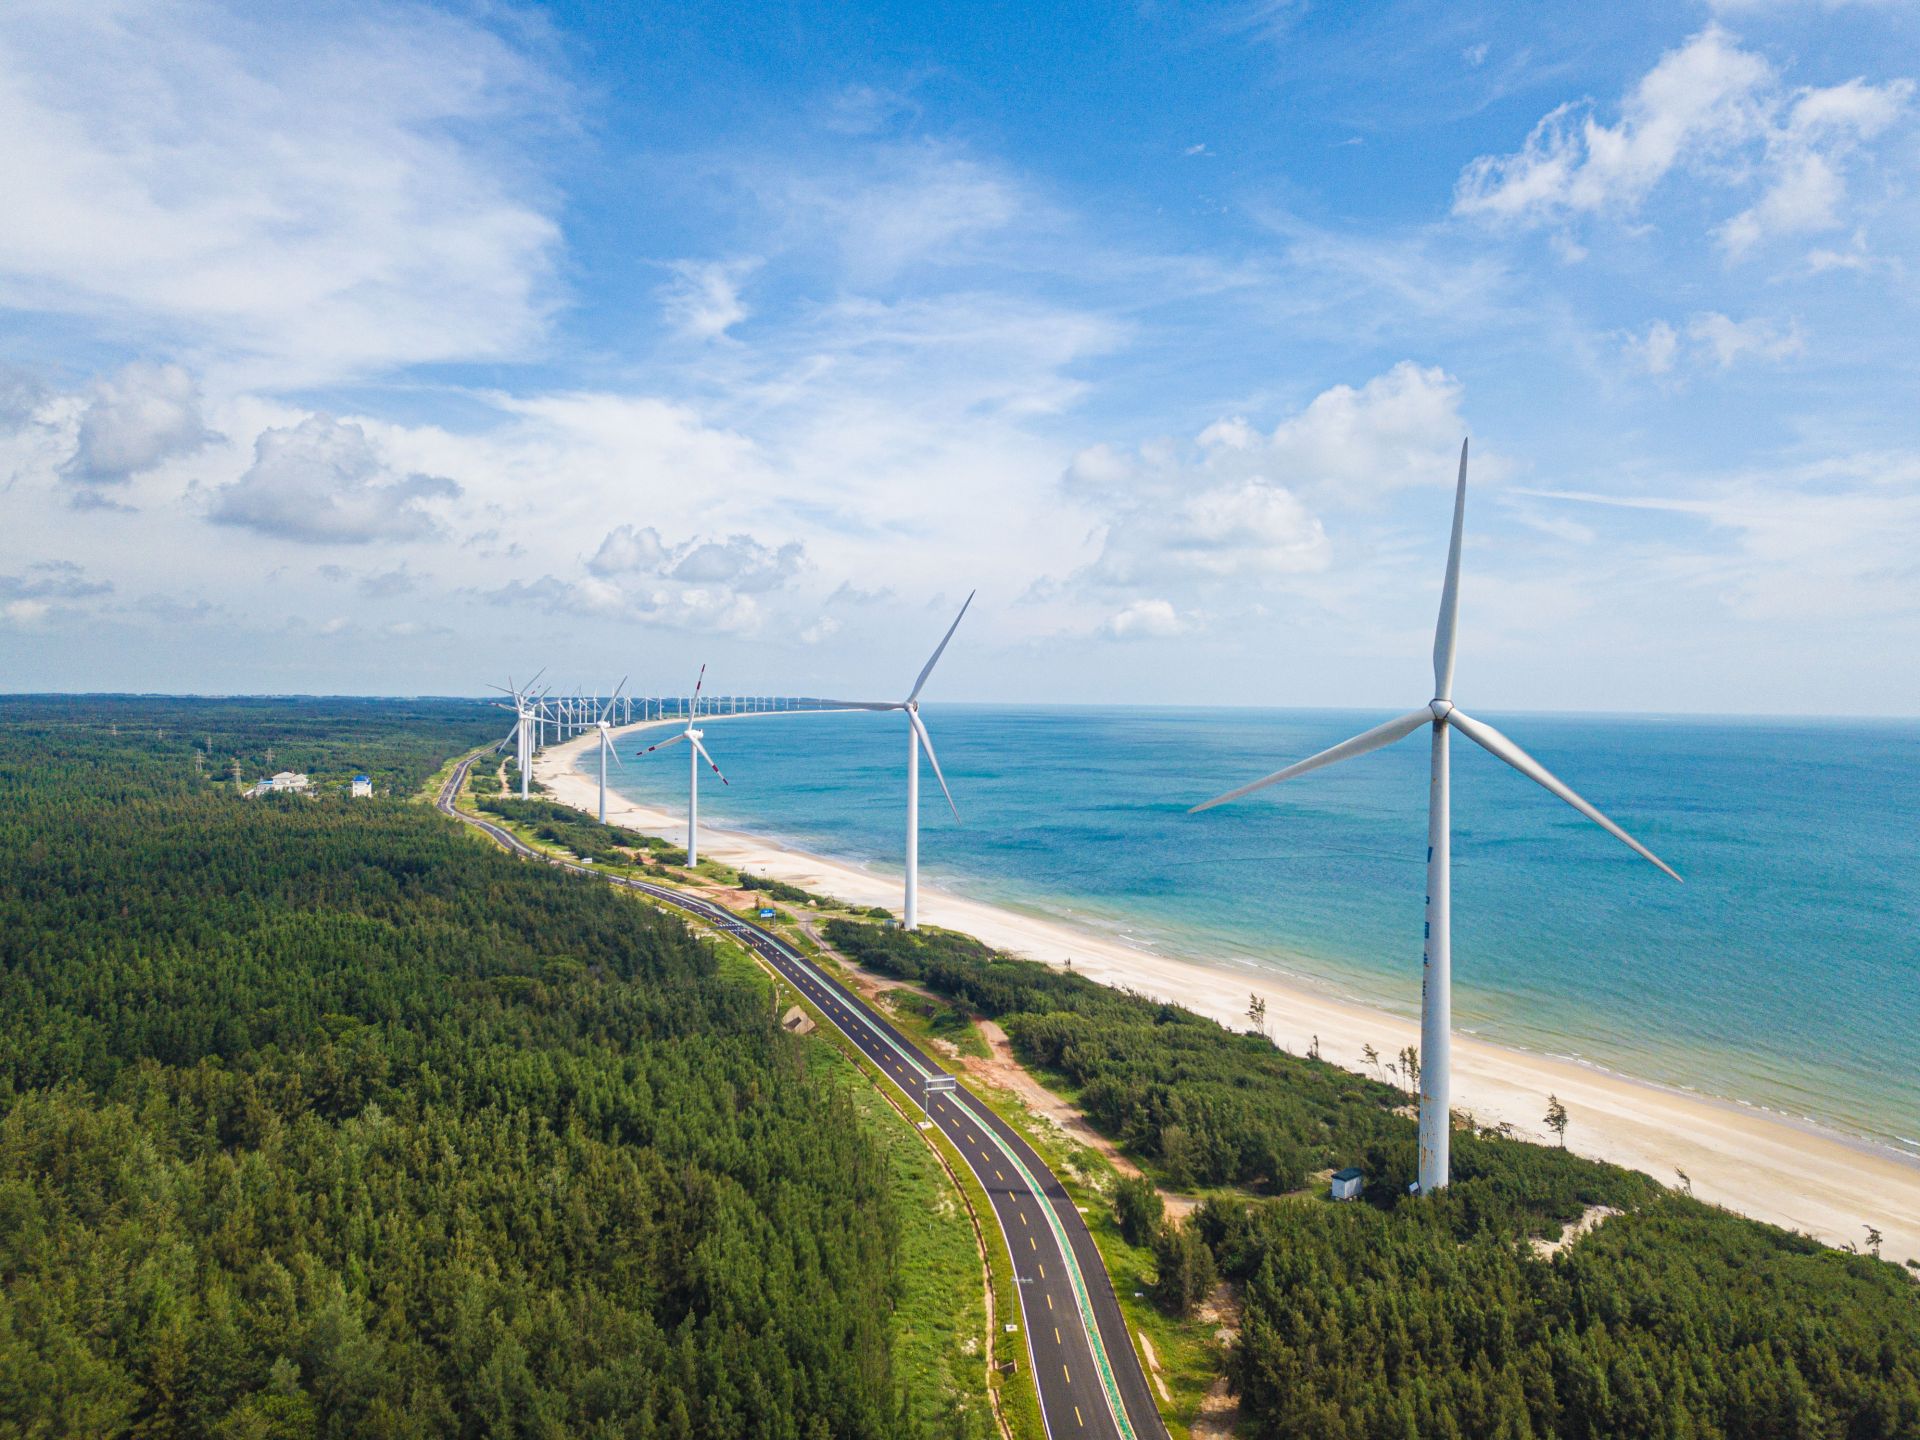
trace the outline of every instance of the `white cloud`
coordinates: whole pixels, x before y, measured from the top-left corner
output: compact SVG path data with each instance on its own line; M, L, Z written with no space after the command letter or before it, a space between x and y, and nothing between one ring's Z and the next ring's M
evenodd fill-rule
M979 249L1021 220L1034 221L1044 210L1018 179L951 143L928 140L871 147L861 153L857 171L831 170L796 174L790 158L750 178L790 245L827 244L860 282L875 283L892 279L908 268L928 264L959 264L979 258Z
M1461 385L1444 371L1404 362L1360 385L1333 385L1267 432L1234 415L1205 426L1190 447L1163 440L1149 443L1130 454L1100 444L1079 452L1062 478L1063 488L1105 517L1099 557L1075 577L1079 584L1104 590L1178 586L1192 594L1224 580L1297 577L1325 572L1334 553L1323 521L1314 509L1373 509L1389 493L1409 486L1442 486L1452 477L1464 424L1459 409Z
M62 471L69 479L86 484L119 484L170 459L196 451L213 438L203 423L199 391L191 376L181 366L138 363L125 368L115 375L96 382L80 415L74 453Z
M1730 251L1739 254L1766 237L1826 230L1841 223L1845 159L1858 144L1887 130L1906 109L1914 86L1904 78L1877 86L1859 78L1826 88L1785 89L1771 64L1714 23L1660 59L1625 97L1617 124L1601 124L1587 101L1564 104L1543 117L1516 154L1479 157L1464 169L1454 195L1454 213L1522 225L1559 225L1579 216L1627 217L1676 169L1727 187L1762 182L1762 198L1721 227L1719 236Z
M1106 633L1117 639L1142 638L1165 638L1179 634L1186 627L1171 602L1159 599L1136 600L1112 616L1105 624Z
M1771 80L1771 68L1762 57L1740 49L1726 31L1712 24L1680 48L1667 53L1624 99L1617 126L1598 124L1587 105L1565 103L1541 119L1516 155L1479 157L1464 170L1455 197L1455 212L1504 219L1543 219L1564 211L1591 212L1635 206L1679 162L1752 137L1762 123L1756 95Z
M1914 593L1920 593L1920 452L1852 454L1796 466L1761 468L1687 487L1691 493L1646 498L1566 492L1550 498L1691 518L1717 543L1703 544L1680 528L1668 528L1657 541L1639 540L1641 584L1669 597L1676 614L1712 605L1745 622L1785 627L1813 627L1814 638L1832 646L1842 641L1832 622L1889 620L1911 625Z
M1800 353L1805 346L1797 325L1782 328L1763 318L1735 321L1718 312L1706 312L1693 317L1688 328L1690 338L1709 349L1720 369L1728 369L1743 356L1750 355L1767 360L1780 360Z
M1662 319L1651 324L1644 336L1630 336L1625 343L1626 350L1650 374L1665 374L1672 369L1680 346L1679 336L1672 325Z
M428 504L460 495L460 486L449 479L421 474L395 474L360 425L312 415L294 427L266 429L256 440L254 463L239 480L216 491L209 514L218 523L246 528L274 537L314 544L359 544L416 540L438 533L440 526Z
M1487 42L1479 42L1468 47L1462 51L1462 57L1469 66L1476 68L1483 64L1489 53L1490 47Z
M1901 80L1875 87L1857 79L1832 87L1802 91L1789 112L1785 124L1770 132L1767 143L1773 176L1759 203L1731 219L1719 232L1723 245L1738 256L1768 237L1822 232L1839 227L1845 186L1840 170L1848 150L1890 128L1906 108L1914 88L1911 81Z
M7 602L0 606L0 618L4 618L9 624L22 628L29 628L43 621L51 609L45 601L21 599Z
M615 528L605 536L595 554L587 561L587 568L593 575L605 578L625 573L660 573L669 562L668 553L657 531L651 527L637 528L629 524Z
M670 324L683 335L700 340L718 339L750 315L740 293L742 281L761 263L756 260L733 261L681 261L672 266L675 279L662 293L662 304Z
M1653 375L1667 375L1683 363L1695 368L1709 364L1723 372L1746 358L1777 362L1802 354L1805 342L1797 323L1781 324L1760 316L1737 321L1722 313L1709 311L1696 313L1687 320L1683 332L1665 320L1654 321L1644 334L1627 334L1622 347L1635 365Z
M526 347L542 328L550 257L558 236L519 160L492 138L557 106L552 82L494 35L467 20L421 6L233 10L206 0L131 0L110 6L19 0L0 9L0 171L0 305L92 318L115 337L157 330L290 380L329 379L411 362L509 355Z

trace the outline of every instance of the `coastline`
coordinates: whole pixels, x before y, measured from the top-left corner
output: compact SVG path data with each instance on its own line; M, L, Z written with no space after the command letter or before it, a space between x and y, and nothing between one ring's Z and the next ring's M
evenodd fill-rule
M1546 1096L1556 1093L1572 1115L1568 1146L1580 1153L1641 1170L1669 1185L1685 1170L1697 1197L1835 1245L1863 1243L1867 1223L1882 1231L1884 1257L1920 1260L1920 1164L1873 1143L1755 1107L1641 1080L1576 1059L1521 1050L1455 1030L1455 1111L1471 1112L1480 1124L1507 1122L1528 1138L1543 1139ZM1359 1071L1362 1047L1371 1043L1384 1059L1419 1041L1417 1021L1283 977L1218 967L1145 949L1093 928L959 896L922 883L920 904L925 922L963 932L1009 953L1056 966L1068 962L1089 978L1172 1001L1233 1028L1243 1029L1250 992L1267 1000L1267 1029L1277 1043L1303 1054L1317 1035L1325 1059ZM899 906L899 879L759 837L702 825L702 853L721 862L859 905ZM594 737L584 736L541 752L533 771L553 799L594 815L597 785L575 765ZM633 803L609 786L609 822L684 841L685 815ZM651 727L644 722L615 731L622 735Z

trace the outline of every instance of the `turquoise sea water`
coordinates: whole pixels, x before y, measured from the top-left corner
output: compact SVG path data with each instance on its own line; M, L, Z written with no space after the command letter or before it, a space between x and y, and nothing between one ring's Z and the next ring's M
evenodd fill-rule
M1491 1039L1777 1110L1920 1154L1920 724L1768 721L1485 715L1674 866L1688 882L1678 886L1566 806L1455 735L1455 1024ZM926 714L966 823L956 826L928 772L922 787L922 872L928 884L1092 926L1213 965L1282 971L1411 1016L1418 1008L1427 763L1425 736L1196 817L1186 807L1379 722L1381 714L1281 711L932 706ZM900 715L809 715L712 721L706 741L732 784L703 784L702 819L884 868L901 864L906 739ZM687 768L679 749L638 761L626 740L614 787L638 800L681 807Z

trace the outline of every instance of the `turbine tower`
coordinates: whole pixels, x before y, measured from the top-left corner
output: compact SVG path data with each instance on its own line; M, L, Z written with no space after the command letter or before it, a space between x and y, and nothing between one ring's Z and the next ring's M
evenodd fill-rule
M610 755L616 764L620 763L611 739L612 719L627 681L624 676L619 686L601 709L595 722L599 743L599 785L598 820L604 825L607 819L607 762Z
M697 863L698 789L700 760L704 759L724 785L730 783L702 745L703 731L697 728L699 700L706 666L702 664L692 697L689 701L686 727L680 732L640 753L644 756L683 740L690 744L690 759L688 817L687 865L691 870Z
M1498 730L1467 715L1452 703L1458 595L1468 456L1468 444L1463 440L1448 559L1433 652L1435 693L1428 705L1197 806L1188 813L1202 811L1331 764L1380 749L1427 727L1431 727L1431 771L1427 861L1426 926L1421 1023L1418 1183L1424 1195L1447 1185L1449 1174L1451 1066L1450 833L1450 733L1455 729L1586 816L1674 879L1677 873Z
M923 668L904 702L829 702L830 706L863 710L904 712L909 722L909 758L907 774L907 813L904 898L902 924L907 931L917 930L917 900L920 756L922 746L957 822L960 817L939 765L931 739L919 712L919 696L977 592L971 592L944 636Z

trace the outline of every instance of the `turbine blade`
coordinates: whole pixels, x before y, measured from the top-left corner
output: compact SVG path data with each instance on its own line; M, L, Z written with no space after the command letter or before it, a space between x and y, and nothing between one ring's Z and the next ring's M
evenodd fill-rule
M698 741L692 741L696 750L714 772L721 780L724 785L731 785L723 773L702 744Z
M641 756L666 748L680 741L688 739L687 733L683 731L674 734L667 739L648 747L645 751L639 752Z
M1411 734L1434 720L1432 709L1423 708L1382 724L1276 772L1190 808L1189 813L1197 813L1231 801L1263 788L1320 768L1382 748Z
M1447 567L1436 631L1434 650L1435 699L1450 700L1454 672L1457 611L1468 459L1468 441L1463 438Z
M623 677L621 683L607 700L600 713L600 723L605 723L610 717L622 691L627 683L627 677Z
M505 737L493 747L494 753L500 753L511 743L517 739L519 728L518 723L514 728L510 729Z
M961 821L957 808L939 765L929 733L917 710L910 709L906 711L910 722L919 737L939 783L957 822Z
M931 673L947 646L977 591L970 593L949 629L920 673L907 699L909 703L917 698Z
M1478 745L1531 779L1597 824L1678 882L1681 878L1675 871L1608 817L1549 771L1502 732L1455 709L1446 718Z

